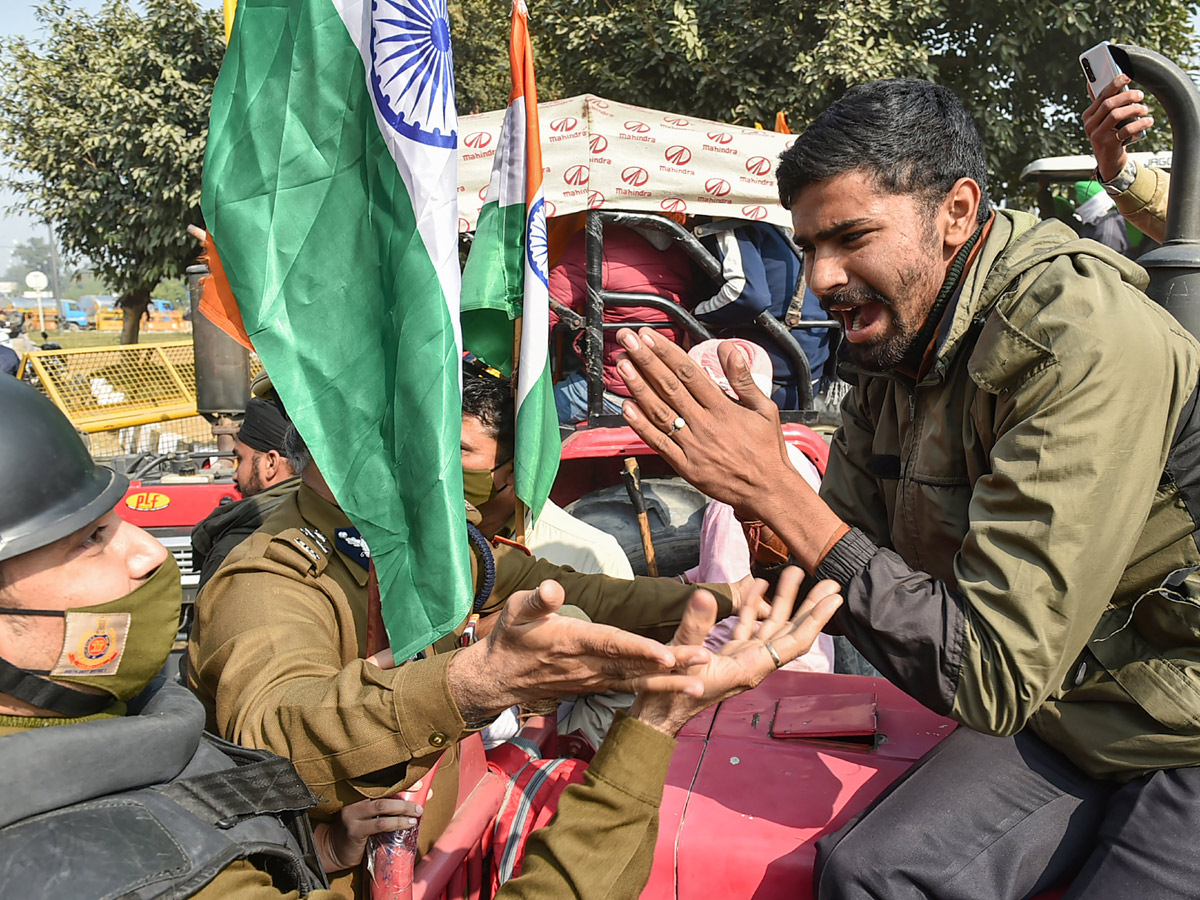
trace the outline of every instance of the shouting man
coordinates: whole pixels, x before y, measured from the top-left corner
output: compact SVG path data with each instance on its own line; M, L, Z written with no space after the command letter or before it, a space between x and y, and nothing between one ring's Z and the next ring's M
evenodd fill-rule
M819 497L785 462L775 408L754 388L740 353L723 347L723 364L741 400L734 404L676 348L646 331L620 333L628 357L620 366L633 396L624 414L638 433L701 490L770 525L809 574L837 581L847 602L832 621L885 677L961 726L866 812L820 844L816 893L819 898L1019 898L1069 882L1068 898L1168 898L1193 894L1200 862L1189 844L1200 823L1200 482L1197 397L1200 345L1144 294L1145 271L1095 242L1078 240L1063 224L988 205L984 150L967 112L947 89L917 80L888 80L855 87L811 124L782 157L777 172L781 202L790 209L810 288L844 327L849 392Z

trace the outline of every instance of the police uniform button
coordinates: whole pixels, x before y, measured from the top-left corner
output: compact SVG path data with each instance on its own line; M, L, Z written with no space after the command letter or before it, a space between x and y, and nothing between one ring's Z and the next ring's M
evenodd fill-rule
M445 734L439 732L435 732L429 736L429 742L431 746L438 748L445 746L449 740Z

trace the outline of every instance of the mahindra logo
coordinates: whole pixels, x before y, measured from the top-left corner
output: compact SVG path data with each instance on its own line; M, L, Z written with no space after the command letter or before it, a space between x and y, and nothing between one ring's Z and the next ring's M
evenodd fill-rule
M650 126L642 122L633 120L629 120L624 123L625 130L631 133L635 133L642 134L646 133L650 130Z
M732 135L724 132L707 132L707 138L714 143L724 145L730 143L732 140Z
M597 154L603 153L608 148L608 140L602 135L595 135L591 138L590 147L592 153Z
M790 149L794 146L796 138L793 137L785 143L785 149Z
M483 149L489 147L492 141L492 135L486 132L476 132L467 135L464 141L465 146L474 149Z
M692 153L687 147L680 145L673 145L664 152L664 156L667 161L673 165L678 166L685 166L692 158Z
M470 225L467 219L459 216L458 223L458 232L466 232L470 230Z
M556 206L553 202L546 200L544 203L545 214L547 218L553 218L556 214Z
M754 156L747 160L745 166L747 171L758 176L764 176L771 170L771 163L769 159L763 156Z
M714 178L708 179L705 183L705 192L714 197L723 197L730 193L731 187L729 183L723 179Z
M598 191L590 190L588 196L588 206L591 210L597 208L603 205L605 201L604 195Z
M748 219L758 221L766 218L767 214L766 208L762 206L745 206L741 208L743 216Z
M664 116L664 121L669 124L681 127L685 127L690 124L688 119L681 117L672 115Z
M564 180L566 184L578 186L587 183L589 178L589 167L585 165L575 165L568 168L564 173Z
M683 199L677 198L668 198L661 201L660 206L664 211L677 213L686 211L687 207L686 203Z
M488 186L483 186L478 192L478 196L481 201L486 201Z
M598 109L607 109L609 106L608 102L601 99L594 99L589 100L590 105Z
M578 123L578 120L574 117L562 117L551 121L551 130L560 133L573 131Z
M646 169L635 166L631 166L623 170L621 174L622 181L631 186L638 187L645 185L648 180L648 174Z

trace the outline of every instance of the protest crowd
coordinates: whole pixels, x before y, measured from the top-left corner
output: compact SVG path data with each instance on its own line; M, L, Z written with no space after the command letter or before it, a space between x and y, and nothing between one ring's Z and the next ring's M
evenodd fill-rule
M211 245L267 371L254 380L234 447L239 501L216 508L191 534L200 588L183 666L167 664L181 616L180 569L161 543L117 514L130 481L93 460L66 416L35 387L0 373L0 475L0 765L0 897L378 898L407 877L453 827L462 775L476 751L514 753L531 718L546 717L572 758L557 777L546 760L522 769L555 790L525 786L542 818L495 851L485 895L500 898L638 898L652 872L662 794L680 730L701 711L759 685L776 672L868 671L958 726L859 813L818 836L813 881L795 894L820 898L1178 898L1199 896L1200 862L1190 843L1200 824L1200 458L1200 343L1146 294L1148 275L1130 256L1125 220L1154 242L1165 241L1170 174L1132 161L1127 142L1154 126L1144 94L1119 76L1082 113L1098 166L1092 183L1078 187L1076 212L1038 217L990 201L986 149L959 97L928 80L892 79L857 85L800 130L772 173L791 232L749 220L669 219L700 238L722 270L715 283L655 227L614 226L604 238L603 286L645 302L605 309L602 405L705 498L698 565L674 577L637 576L619 540L554 503L522 441L538 432L557 466L559 430L589 419L585 355L561 336L590 301L584 231L559 235L553 260L491 257L485 239L509 213L485 206L462 278L464 296L544 297L545 341L513 349L511 324L494 359L473 338L488 319L462 318L466 355L436 314L397 320L398 351L360 350L378 372L451 371L445 390L429 378L408 404L328 379L302 342L304 307L250 310L248 294L288 298L301 282L253 269L261 245L295 239L332 285L364 261L279 231L255 204L303 191L309 172L251 176L243 158L279 137L271 91L235 96L233 85L276 75L251 44L280 27L263 4L248 3L214 98L205 199ZM404 290L445 291L459 276L456 251L400 262L414 211L346 204L313 224L350 230L383 221L373 262ZM785 440L781 412L834 392L841 418L820 466ZM765 310L794 330L808 365L807 384L750 327ZM328 69L361 64L356 46L316 27L306 51ZM652 300L680 305L724 338L697 342ZM420 497L399 531L393 500L400 486ZM367 144L396 176L387 142L376 132ZM518 219L533 220L522 183Z

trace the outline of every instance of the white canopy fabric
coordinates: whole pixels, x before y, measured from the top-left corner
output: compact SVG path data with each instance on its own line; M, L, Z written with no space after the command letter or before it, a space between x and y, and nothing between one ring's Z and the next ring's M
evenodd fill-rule
M780 153L793 144L794 136L642 108L587 95L539 104L547 216L559 216L594 208L695 214L762 220L791 228L790 214L779 205L774 172ZM459 118L459 231L473 231L485 196L504 115L504 110Z

